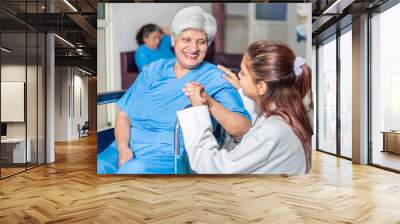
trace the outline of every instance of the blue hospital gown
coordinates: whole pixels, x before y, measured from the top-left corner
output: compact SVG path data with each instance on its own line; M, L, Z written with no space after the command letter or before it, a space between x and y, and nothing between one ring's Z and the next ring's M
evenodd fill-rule
M137 49L135 53L135 62L140 73L142 71L144 66L149 64L154 61L156 61L163 58L169 58L174 57L174 54L172 50L171 40L171 36L163 35L160 41L159 47L157 49L153 49L149 48L144 44L140 45Z
M127 114L131 122L131 131L130 148L134 151L135 157L118 169L118 153L115 142L114 142L104 151L98 155L98 174L114 173L145 174L174 174L174 129L177 118L176 111L181 110L190 105L190 101L182 90L186 84L195 81L199 82L204 86L207 93L226 108L232 111L242 115L251 121L249 114L244 108L243 103L239 94L234 87L221 77L223 72L214 65L207 62L203 62L196 68L177 80L174 70L174 66L177 58L161 59L152 63L139 74L138 78L134 83L117 103L121 110ZM183 138L181 138L181 146L184 147Z

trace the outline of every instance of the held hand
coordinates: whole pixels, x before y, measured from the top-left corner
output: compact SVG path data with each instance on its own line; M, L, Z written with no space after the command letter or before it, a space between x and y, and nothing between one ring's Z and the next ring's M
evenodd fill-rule
M233 86L237 89L237 90L241 88L240 87L239 80L236 74L235 74L229 69L221 65L217 65L218 69L219 69L225 72L225 75L224 73L223 78L229 82Z
M119 168L123 166L126 162L132 159L133 159L133 154L132 150L127 147L126 148L120 149L119 152L119 157L118 164Z
M189 83L184 87L183 91L189 98L192 104L192 106L198 106L205 105L206 103L206 99L205 95L204 88L201 84L196 82L191 82L193 83Z

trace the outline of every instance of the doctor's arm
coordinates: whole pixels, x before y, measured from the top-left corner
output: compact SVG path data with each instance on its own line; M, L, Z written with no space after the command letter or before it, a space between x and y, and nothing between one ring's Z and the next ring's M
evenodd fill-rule
M129 149L130 135L130 121L128 117L125 112L121 111L120 111L117 117L115 127L115 135L119 158L118 163L119 167L120 167L126 162L132 159L133 158L133 154L130 148Z
M219 149L218 144L212 133L212 127L209 112L207 106L196 106L184 110L178 111L177 114L183 133L186 150L189 158L191 169L198 173L206 174L235 173L252 173L259 169L266 166L268 155L270 151L265 143L267 141L266 136L263 130L256 130L255 132L249 133L243 138L240 144L233 149ZM264 137L260 138L261 133Z
M237 113L231 111L227 109L221 104L206 94L205 93L206 100L210 111L213 116L222 127L231 135L236 138L240 138L245 134L246 134L251 127L251 123L248 119L241 115Z
M251 127L251 123L249 119L248 119L242 115L232 111L226 108L220 103L216 100L211 97L204 91L204 87L199 83L193 82L185 85L184 91L191 101L193 106L200 105L208 104L209 110L218 123L231 135L236 138L241 138L245 134L246 134ZM226 89L216 94L215 97L221 100L228 101L232 101L231 105L235 101L231 94L229 89Z

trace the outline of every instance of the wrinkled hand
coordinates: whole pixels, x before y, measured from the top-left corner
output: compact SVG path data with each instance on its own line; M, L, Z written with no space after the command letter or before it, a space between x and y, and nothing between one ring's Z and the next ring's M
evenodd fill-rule
M204 88L200 83L196 82L190 82L192 83L187 83L183 90L183 91L189 98L191 102L192 106L198 106L205 105L207 100L206 101L206 96L204 90Z
M236 74L235 74L229 69L221 65L217 65L218 69L219 69L225 72L225 75L224 73L223 78L229 82L233 86L238 90L239 88L240 90L240 82Z
M119 151L119 155L118 166L121 167L128 161L132 159L133 159L133 154L132 150L127 147L127 148L120 149Z

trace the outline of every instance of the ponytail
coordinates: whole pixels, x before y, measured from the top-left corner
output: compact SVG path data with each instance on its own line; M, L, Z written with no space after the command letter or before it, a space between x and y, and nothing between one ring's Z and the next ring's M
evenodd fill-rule
M304 109L309 112L313 109L313 103L311 91L312 79L312 72L309 66L304 63L301 67L301 73L296 79L295 83L295 87L298 91L299 95L303 102L298 102L303 104L305 108ZM311 141L306 139L302 139L303 145L305 149L305 153L307 165L306 168L306 173L310 172L311 166L311 154L312 150L311 145ZM301 122L304 127L306 132L308 137L313 134L313 130L310 121L305 117L306 115L303 111L301 118L302 122ZM304 134L303 136L299 129L295 129L294 131L300 138L304 138ZM309 144L303 144L306 140Z
M144 42L143 40L144 38L143 32L144 34L143 30L143 26L137 33L136 38L137 43L139 46L145 43Z
M312 72L310 68L306 63L301 66L302 70L301 75L298 76L295 83L296 87L299 92L301 98L304 99L308 96L307 100L305 104L306 107L308 111L312 110L313 108L313 102L311 93L312 79Z

